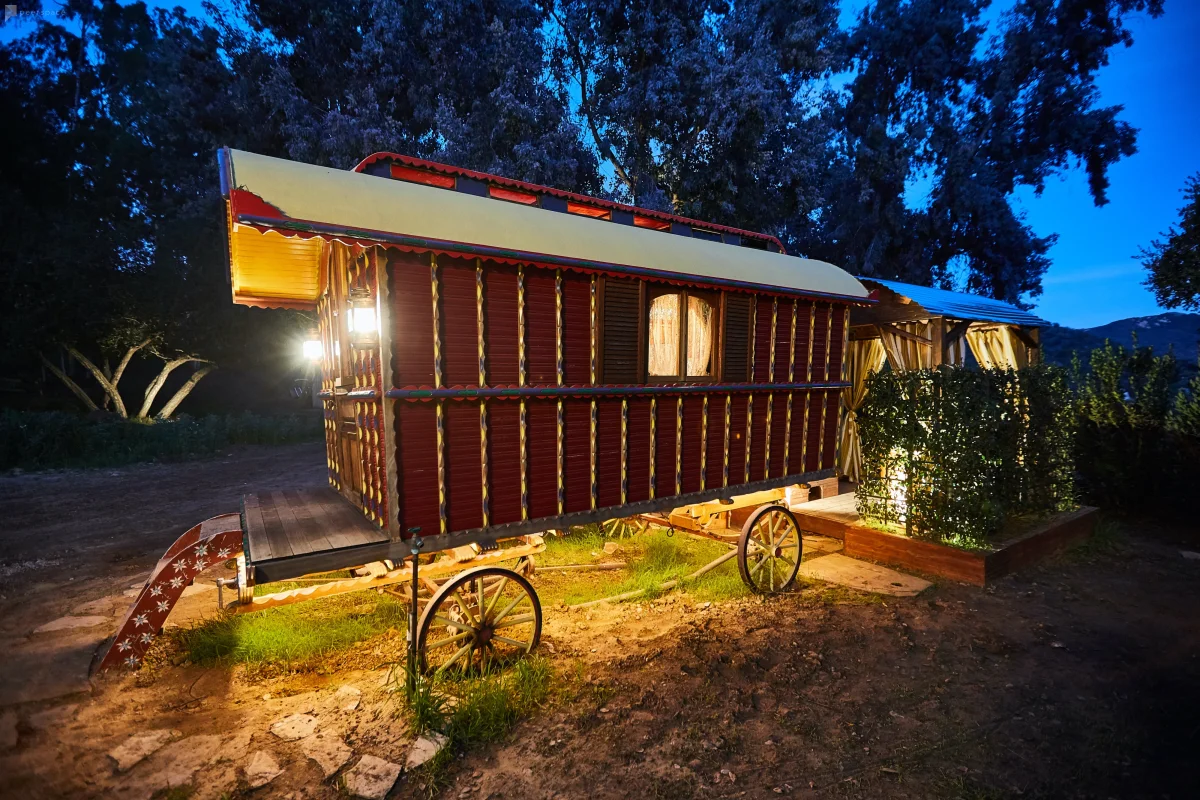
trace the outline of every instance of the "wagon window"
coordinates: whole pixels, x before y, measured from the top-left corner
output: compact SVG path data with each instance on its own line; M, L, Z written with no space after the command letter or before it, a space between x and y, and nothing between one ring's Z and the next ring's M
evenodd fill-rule
M648 372L651 377L674 377L678 375L679 367L679 349L681 325L680 314L680 294L671 293L660 295L652 300L650 305L648 331L649 350L648 355Z
M712 380L716 374L715 361L719 308L717 297L708 293L662 287L648 292L649 302L645 318L646 330L646 359L647 375L650 380Z

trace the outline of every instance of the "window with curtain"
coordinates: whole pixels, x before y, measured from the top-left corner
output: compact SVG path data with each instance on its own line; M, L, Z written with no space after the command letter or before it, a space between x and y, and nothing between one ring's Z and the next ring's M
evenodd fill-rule
M715 296L703 293L660 290L650 296L647 318L647 374L650 379L701 380L714 378L717 329L719 325L719 308Z

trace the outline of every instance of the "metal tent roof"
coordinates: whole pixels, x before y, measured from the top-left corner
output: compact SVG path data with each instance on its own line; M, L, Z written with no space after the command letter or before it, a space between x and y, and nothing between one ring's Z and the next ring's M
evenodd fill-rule
M1042 327L1051 324L1046 321L1009 303L977 295L868 277L859 276L859 280L869 288L883 287L907 298L933 316L942 316L960 320L992 322L1029 327Z

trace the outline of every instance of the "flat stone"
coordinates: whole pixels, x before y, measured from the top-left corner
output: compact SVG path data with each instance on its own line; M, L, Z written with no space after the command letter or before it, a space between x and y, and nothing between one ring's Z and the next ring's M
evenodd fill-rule
M394 785L401 772L401 766L373 756L365 755L359 761L344 777L345 787L350 794L370 800L383 800Z
M122 593L124 597L128 598L131 597L137 597L141 592L143 587L139 585L132 588L126 590Z
M158 729L136 734L107 754L115 761L117 772L125 772L158 750L171 741L182 735L178 730L168 729Z
M313 734L317 727L317 719L309 714L293 714L282 718L271 725L270 732L284 741L296 741Z
M274 758L265 751L260 750L253 753L244 769L245 775L250 789L256 789L271 782L283 772Z
M34 630L35 634L94 627L109 624L111 620L105 616L65 616L44 624Z
M334 696L334 700L343 711L350 712L356 710L360 703L362 691L350 685L344 685L337 690Z
M72 615L104 615L111 616L116 614L119 607L124 607L128 605L122 595L110 595L80 605L70 611Z
M884 567L857 560L837 553L833 553L803 562L798 570L801 576L872 593L896 596L915 596L933 584L928 581Z
M217 735L196 735L175 741L165 746L148 760L145 768L133 770L120 786L121 791L116 796L132 798L151 798L157 791L184 786L191 783L196 772L216 760L221 753L222 737Z
M410 748L405 765L405 770L412 770L418 768L433 759L448 743L448 738L443 735L431 732L418 738Z
M17 713L11 710L0 714L0 751L12 749L17 745L18 739L17 724L18 720Z
M620 551L620 547L618 543L610 541L604 544L603 549L605 553L611 555L615 554Z
M0 707L51 699L90 691L89 667L100 646L107 640L109 628L88 628L74 631L70 630L51 636L35 637L25 642L0 640L0 653L4 654L0 661Z
M29 726L36 731L44 731L64 724L71 719L80 706L75 703L48 708L31 714L28 719Z
M216 592L217 588L215 584L201 583L197 582L183 588L181 596L186 597L212 592Z
M352 751L341 738L327 731L322 731L313 736L306 738L301 745L301 749L305 756L316 762L326 778L332 775L348 762L353 755Z
M1181 550L1180 553L1183 558L1187 560L1200 560L1200 552L1193 551Z

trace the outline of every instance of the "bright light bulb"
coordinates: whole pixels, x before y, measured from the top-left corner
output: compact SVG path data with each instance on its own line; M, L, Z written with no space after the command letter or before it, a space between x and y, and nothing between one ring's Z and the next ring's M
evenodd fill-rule
M302 349L303 357L307 360L315 362L321 360L323 351L322 344L319 339L308 339L303 342Z
M365 336L379 333L374 305L360 305L351 308L350 321L350 328L352 333Z

